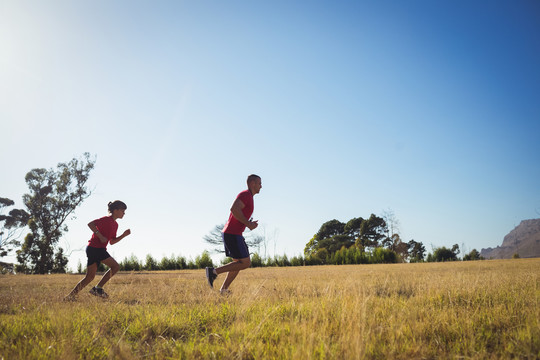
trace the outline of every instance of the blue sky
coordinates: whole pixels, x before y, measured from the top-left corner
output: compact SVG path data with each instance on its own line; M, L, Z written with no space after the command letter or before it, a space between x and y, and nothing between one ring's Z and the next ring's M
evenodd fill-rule
M69 250L72 269L85 260L83 249L90 235L86 223L105 214L108 200L120 199L129 204L125 219L119 221L121 230L130 227L133 235L108 249L118 261L132 254L142 258L149 253L158 258L175 254L193 258L209 247L201 240L215 225L226 221L234 196L245 187L245 176L254 172L263 178L263 189L255 199L255 216L268 236L272 253L298 255L323 222L334 219L343 221L392 209L399 221L402 239L422 241L427 248L464 243L466 250L495 247L521 220L540 217L540 4L536 1L435 2L431 1L305 1L154 1L0 1L0 165L0 196L12 198L20 208L27 188L23 176L34 167L50 168L88 151L98 157L89 184L94 193L77 211L60 245Z

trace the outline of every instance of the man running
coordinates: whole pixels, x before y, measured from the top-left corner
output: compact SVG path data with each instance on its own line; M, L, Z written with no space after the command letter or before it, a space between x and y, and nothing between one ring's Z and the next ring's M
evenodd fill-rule
M247 182L248 189L239 193L234 202L231 208L229 218L223 230L222 236L224 243L226 256L231 257L234 261L218 268L206 267L206 276L209 284L213 289L213 283L219 273L227 273L227 277L223 283L220 291L222 294L227 293L230 285L240 271L249 267L251 263L249 252L245 239L242 235L246 227L253 231L258 225L258 221L252 221L251 215L254 209L254 203L253 196L259 193L262 187L261 178L257 175L248 175Z

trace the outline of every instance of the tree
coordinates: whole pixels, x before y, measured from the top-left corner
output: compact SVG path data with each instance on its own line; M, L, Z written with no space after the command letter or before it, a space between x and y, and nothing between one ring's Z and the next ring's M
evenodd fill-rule
M484 260L484 258L480 256L480 254L476 249L472 249L470 253L465 255L463 258L464 262L465 261Z
M344 247L347 248L355 246L362 250L367 247L378 247L379 241L385 237L386 228L386 224L383 219L371 214L370 219L354 218L345 224L337 220L331 220L323 224L319 230L306 245L304 252L305 257L315 257L324 261L323 254L327 254L330 256ZM320 252L323 248L326 252Z
M459 253L459 247L456 243L452 248L453 249L449 249L443 246L444 247L437 248L434 250L433 257L433 261L438 262L450 261L454 261L458 260L457 256Z
M319 230L307 244L304 250L305 256L314 255L319 252L320 249L325 249L331 253L340 249L344 244L341 243L349 243L351 238L349 235L345 234L345 224L335 219L323 223ZM347 247L355 243L353 242L345 247ZM330 248L334 248L332 252ZM339 236L338 239L334 237Z
M68 263L68 259L64 256L63 249L59 248L54 257L53 268L52 266L51 272L54 273L66 273L66 267Z
M394 252L404 261L408 260L409 256L409 244L402 241L399 235L399 234L396 233L391 236L390 240L391 240L390 246L388 246L388 249Z
M203 253L199 256L197 256L195 260L196 268L201 269L203 269L207 267L214 267L213 262L208 251L203 251Z
M371 247L375 248L379 246L379 241L385 238L385 234L387 233L387 226L385 220L373 214L371 214L370 218L362 222L360 230L360 236L357 240L355 245L365 247Z
M222 236L222 232L225 225L223 224L219 224L214 227L207 235L203 236L203 240L214 247L213 252L218 253L225 253ZM249 232L245 237L246 244L249 249L259 248L261 243L265 241L265 237L259 234L253 232Z
M159 268L158 263L150 254L147 254L146 258L146 262L143 269L149 271L156 270Z
M426 248L425 247L421 242L417 242L413 239L408 242L409 252L409 258L410 262L420 262L424 260L424 253L426 252Z
M30 191L23 196L23 201L28 211L30 217L28 223L30 231L25 238L21 249L17 251L17 259L20 265L16 268L20 271L43 274L52 271L59 271L67 265L67 260L63 254L63 250L57 246L58 241L68 228L65 222L74 211L91 193L86 186L91 171L94 167L95 161L90 159L90 154L85 152L82 159L73 159L67 163L59 163L56 169L34 169L27 173L25 179ZM57 251L55 256L54 252L55 248Z
M344 228L344 232L352 238L356 242L362 235L362 224L365 220L361 217L357 217L359 218L354 218L348 221Z
M27 225L29 219L29 215L26 211L19 209L13 209L6 215L0 214L0 257L6 256L16 247L20 245L18 238L20 237L22 229ZM7 198L0 198L0 211L7 207L14 205L14 201Z
M400 231L399 230L399 221L395 215L394 211L391 209L387 209L389 210L384 210L382 213L382 217L384 220L387 226L387 236L388 238L392 238L392 236L396 234L399 235Z

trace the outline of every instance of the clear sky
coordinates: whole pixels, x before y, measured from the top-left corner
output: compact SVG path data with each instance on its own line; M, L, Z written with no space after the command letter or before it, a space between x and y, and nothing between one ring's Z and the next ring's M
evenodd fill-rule
M107 201L121 199L129 205L124 219L119 221L119 232L130 227L133 234L108 250L119 261L132 254L138 257L181 255L193 258L209 247L201 239L217 224L224 223L236 194L246 188L245 179L251 172L261 175L264 189L255 198L255 216L270 239L270 254L298 255L324 222L334 219L346 221L391 209L400 223L402 239L423 242L427 248L465 244L465 250L499 246L504 236L523 220L540 217L540 3L535 0L499 1L131 1L54 1L0 0L0 196L13 199L20 209L27 187L23 176L33 168L50 168L88 152L98 157L88 185L94 193L78 208L60 245L71 253L69 267L75 268L78 261L85 262L84 247L91 234L85 224L106 214Z

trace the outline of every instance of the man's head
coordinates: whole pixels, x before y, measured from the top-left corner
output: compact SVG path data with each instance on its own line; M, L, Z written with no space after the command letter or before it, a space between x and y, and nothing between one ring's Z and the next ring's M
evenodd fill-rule
M262 182L260 176L253 174L248 176L247 181L248 188L250 191L252 195L258 194L259 193L261 188L262 188Z

